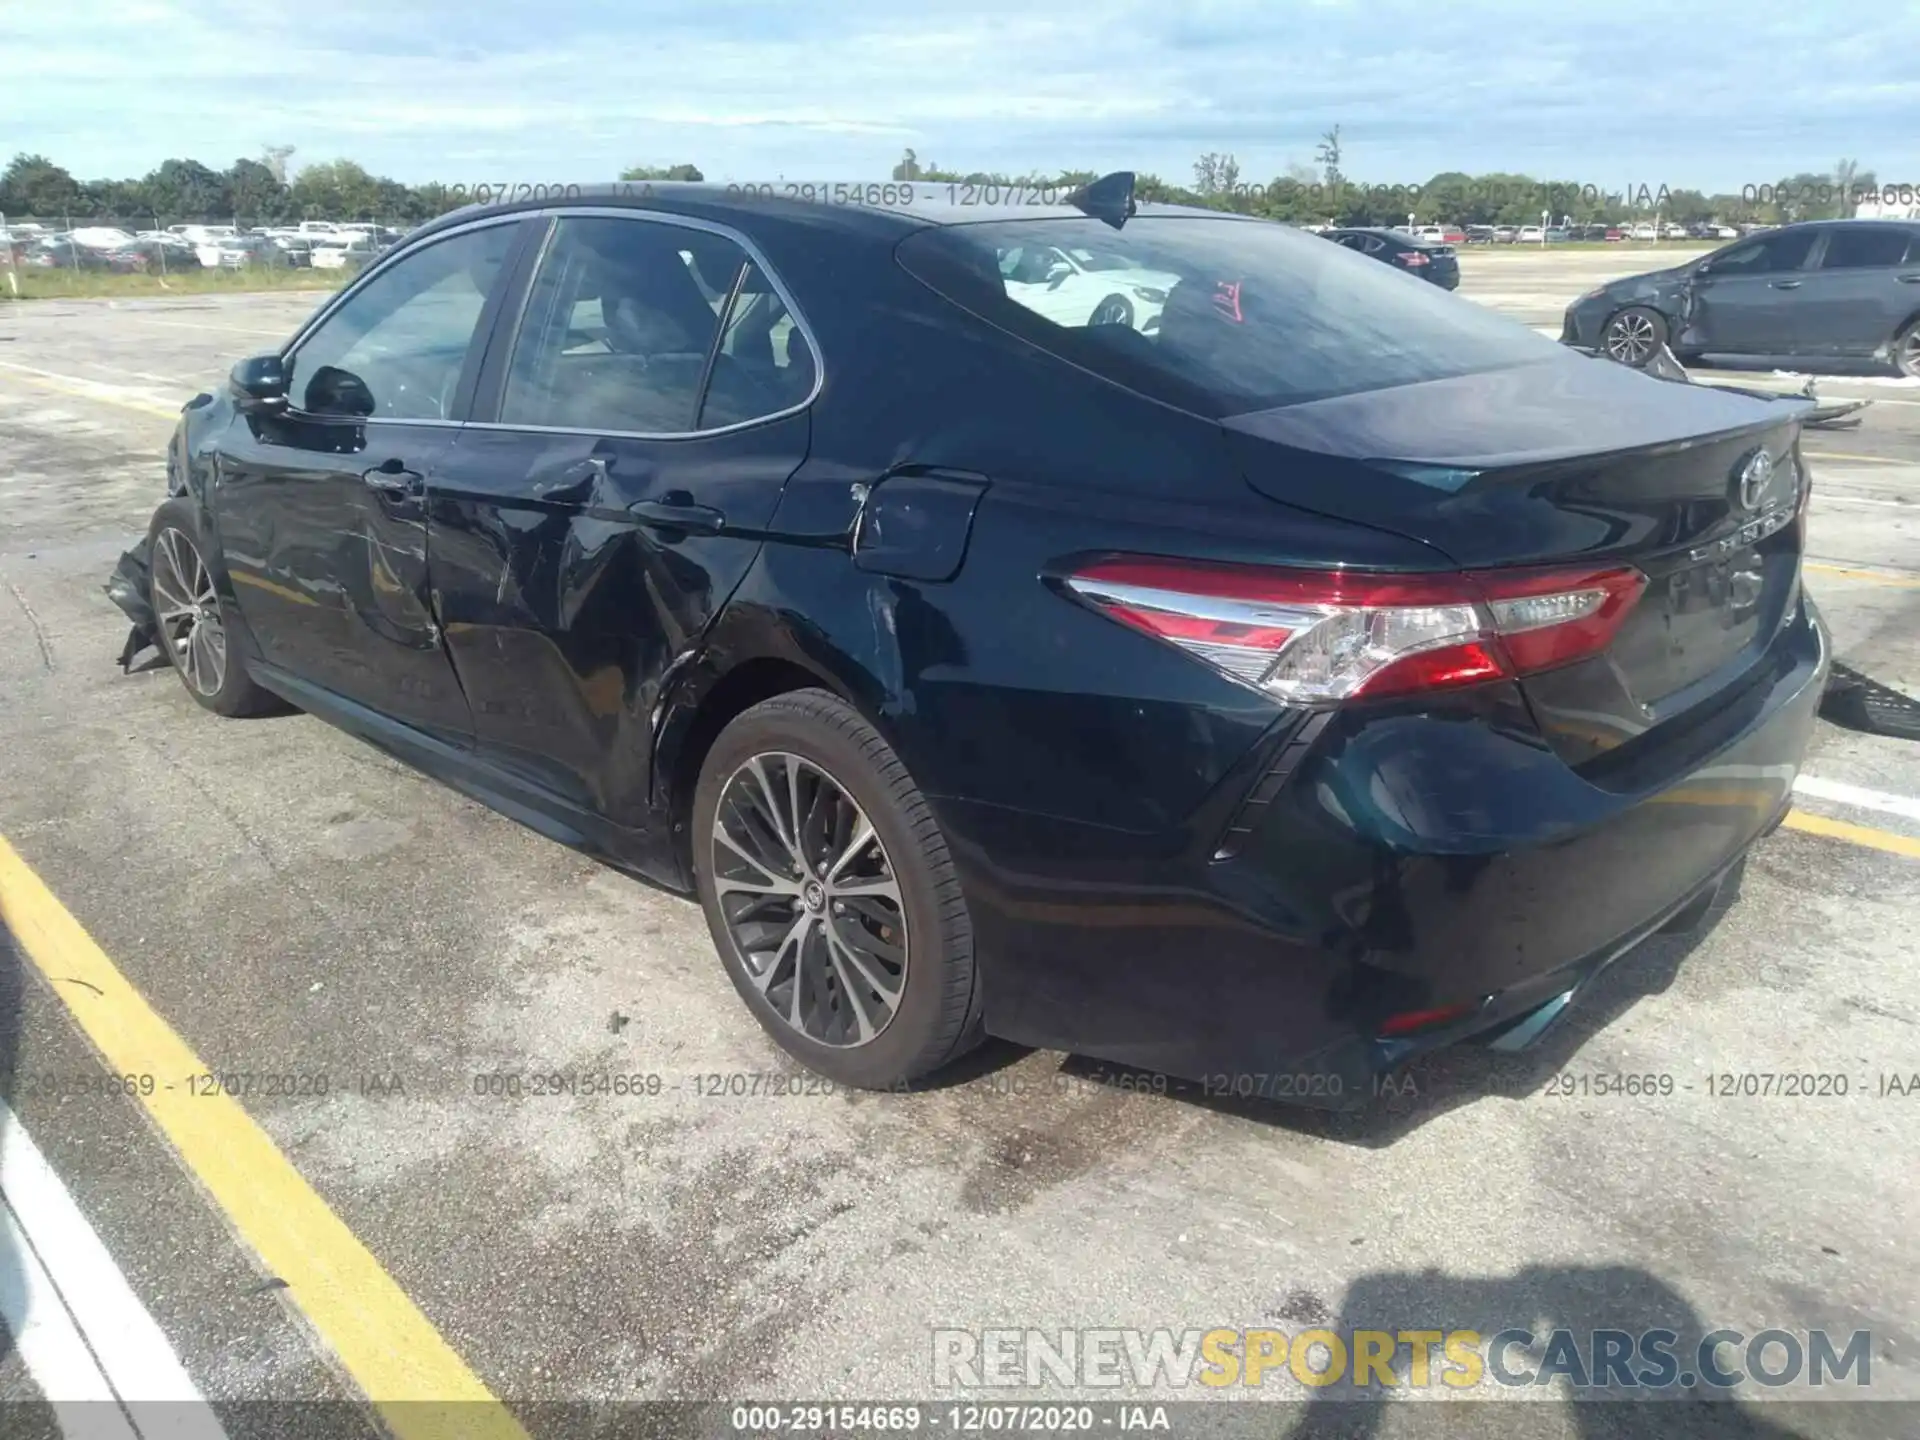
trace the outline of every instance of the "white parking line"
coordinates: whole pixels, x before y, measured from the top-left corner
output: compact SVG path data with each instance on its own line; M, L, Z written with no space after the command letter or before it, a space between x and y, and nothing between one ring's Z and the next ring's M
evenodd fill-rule
M1859 787L1846 783L1802 775L1795 781L1794 788L1797 794L1863 809L1896 815L1920 822L1920 799Z
M118 1440L224 1440L224 1430L187 1373L167 1337L142 1304L66 1188L10 1109L0 1102L0 1240L16 1263L0 1266L0 1313L28 1370L55 1411L64 1435Z

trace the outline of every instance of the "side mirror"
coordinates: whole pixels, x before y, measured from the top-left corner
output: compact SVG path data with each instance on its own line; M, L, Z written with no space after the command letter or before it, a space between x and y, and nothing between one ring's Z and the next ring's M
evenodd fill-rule
M284 409L287 403L288 377L282 357L278 354L265 354L237 362L230 373L229 389L238 409L245 411L271 411Z

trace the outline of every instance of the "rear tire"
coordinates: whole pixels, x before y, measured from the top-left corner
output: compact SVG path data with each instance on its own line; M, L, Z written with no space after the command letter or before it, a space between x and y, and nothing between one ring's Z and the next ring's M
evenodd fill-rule
M196 508L189 499L175 498L160 506L149 526L149 600L156 619L158 648L165 654L191 697L204 708L228 718L283 713L292 707L253 682L232 640Z
M1665 317L1655 310L1641 306L1632 306L1619 311L1606 322L1601 335L1601 349L1612 359L1635 368L1643 367L1669 340L1669 327Z
M1124 296L1116 293L1108 296L1100 302L1090 316L1089 325L1111 324L1133 327L1135 315L1131 302Z
M725 968L749 1010L782 1048L819 1074L856 1088L899 1088L950 1063L981 1040L980 1002L970 918L944 838L919 789L885 740L849 705L825 690L809 689L774 696L737 716L718 736L703 763L693 802L692 841L697 893Z

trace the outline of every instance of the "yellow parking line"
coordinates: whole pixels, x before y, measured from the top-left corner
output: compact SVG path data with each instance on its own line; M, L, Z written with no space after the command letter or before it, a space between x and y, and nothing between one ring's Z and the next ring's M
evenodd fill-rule
M1920 839L1888 831L1838 820L1796 809L1788 814L1783 823L1783 827L1913 858L1920 858Z
M1888 574L1884 572L1816 562L1803 562L1803 569L1842 578L1895 587L1920 587L1920 576Z
M527 1440L526 1432L457 1354L370 1252L315 1192L235 1098L196 1092L189 1078L208 1074L208 1067L152 1008L4 838L0 838L0 918L115 1074L155 1076L155 1093L137 1098L267 1272L287 1284L280 1293L295 1305L399 1440Z
M78 398L94 401L170 420L178 420L180 407L169 407L125 396L102 392L109 388L102 382L75 381L26 367L0 362L0 373L17 379L27 384Z

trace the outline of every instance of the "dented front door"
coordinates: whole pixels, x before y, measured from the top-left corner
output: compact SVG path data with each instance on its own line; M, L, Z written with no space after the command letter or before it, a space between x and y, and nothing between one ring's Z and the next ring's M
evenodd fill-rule
M458 431L448 425L284 416L237 418L223 449L211 503L237 602L269 666L450 743L471 743L469 710L441 640L429 596L425 487Z

